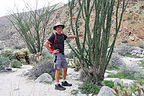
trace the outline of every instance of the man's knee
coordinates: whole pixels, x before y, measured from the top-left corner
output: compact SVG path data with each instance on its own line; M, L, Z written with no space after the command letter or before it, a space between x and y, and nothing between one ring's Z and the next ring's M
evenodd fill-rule
M67 71L67 68L63 68L63 71Z
M60 69L56 69L56 72L60 72L61 70Z

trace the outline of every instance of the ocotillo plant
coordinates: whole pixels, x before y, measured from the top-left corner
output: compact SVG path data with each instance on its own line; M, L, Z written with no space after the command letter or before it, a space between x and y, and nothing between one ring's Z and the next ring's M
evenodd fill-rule
M30 52L35 54L40 52L41 53L43 48L44 40L45 40L47 24L49 23L50 17L54 11L55 6L51 7L50 6L42 8L38 10L36 6L36 8L37 9L33 10L32 9L28 4L25 6L29 11L30 12L15 13L11 14L8 18L11 22L15 28L21 36L25 43L26 43L27 47L28 48Z
M74 52L79 60L81 65L81 67L85 72L88 75L92 75L93 77L93 82L100 85L104 78L104 74L105 72L111 57L116 40L120 27L122 20L123 15L125 10L128 3L128 1L126 0L72 0L68 2L70 3L69 4L70 20L71 24L70 24L73 34L78 36L79 35L81 29L78 28L80 27L79 24L80 22L84 22L84 36L83 40L80 40L79 37L78 37L75 39L76 43L76 47L71 46L69 43L68 43L70 47ZM113 40L111 44L110 43L109 44L112 21L116 21L115 22L115 33L113 36ZM94 13L93 16L94 14L93 21L94 20L93 24L90 25L92 17L92 13ZM115 20L112 18L115 14ZM76 16L75 19L76 20L72 20L75 18L72 16ZM92 72L89 71L92 70ZM109 51L108 49L109 47Z

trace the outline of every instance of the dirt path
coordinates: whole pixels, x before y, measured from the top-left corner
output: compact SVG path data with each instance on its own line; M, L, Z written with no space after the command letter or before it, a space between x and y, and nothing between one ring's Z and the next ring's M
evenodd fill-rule
M68 77L68 81L72 83L74 85L71 87L65 87L68 88L64 91L59 91L54 89L54 82L51 84L36 83L35 81L27 79L27 77L21 76L23 71L32 68L32 67L28 65L23 65L21 69L15 69L15 72L1 73L0 74L0 96L73 96L69 93L71 93L71 90L76 89L77 89L78 85L80 82L76 80L75 80L70 77L73 70L71 68L68 72L69 76Z

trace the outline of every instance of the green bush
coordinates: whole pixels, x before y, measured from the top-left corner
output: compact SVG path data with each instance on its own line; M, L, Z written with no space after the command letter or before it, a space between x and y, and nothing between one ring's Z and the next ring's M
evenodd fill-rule
M120 68L116 66L112 66L110 64L107 68L107 70L120 70Z
M133 75L129 75L122 72L118 72L117 74L110 74L108 77L114 78L118 78L123 79L123 78L127 79L131 79L134 80L135 79Z
M75 55L75 54L72 50L70 53L66 55L67 58L71 59L76 56Z
M138 58L142 58L136 55L133 55L129 53L126 53L125 56L127 57Z
M10 62L9 58L3 57L0 56L0 71L5 70L6 67L9 67L10 63Z
M91 82L84 82L83 84L78 87L78 88L81 92L83 94L92 94L90 93L94 94L98 94L99 91L101 87L102 86L98 86Z
M1 57L5 57L10 59L10 60L14 59L14 57L11 51L12 50L7 50L9 49L2 51L0 54Z
M105 86L109 86L111 88L115 87L114 86L114 82L106 80L103 81Z
M14 68L19 68L23 65L22 64L21 62L17 60L14 60L11 62L11 66Z
M53 61L53 55L51 53L50 54L48 50L43 50L42 55L41 55L44 61L45 60Z
M135 82L141 85L142 86L144 86L144 77L142 78L138 78Z
M78 94L79 90L73 90L72 89L71 94L74 95Z
M144 66L144 60L140 60L140 64L143 68Z

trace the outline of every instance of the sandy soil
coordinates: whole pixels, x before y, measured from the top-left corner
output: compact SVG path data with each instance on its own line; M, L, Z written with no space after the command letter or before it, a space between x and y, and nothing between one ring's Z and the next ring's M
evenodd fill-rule
M16 71L12 72L4 73L0 73L0 96L74 96L70 94L73 89L77 89L78 85L78 84L82 83L78 81L73 79L70 77L73 70L71 68L68 72L69 76L68 74L68 81L74 85L71 87L66 87L66 90L64 91L55 90L54 87L54 82L51 84L36 83L35 81L31 80L28 79L27 76L22 76L22 72L24 71L32 68L32 66L27 65L23 65L21 69L13 69Z

